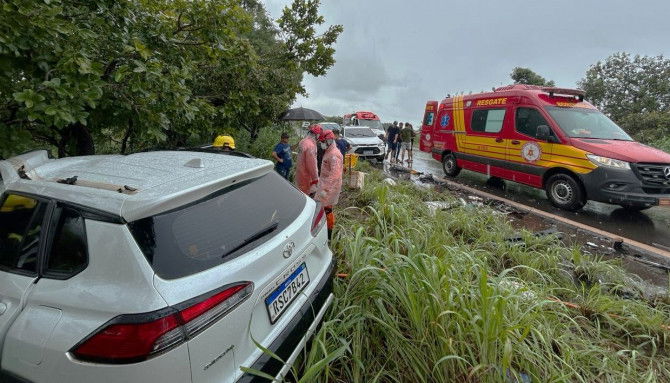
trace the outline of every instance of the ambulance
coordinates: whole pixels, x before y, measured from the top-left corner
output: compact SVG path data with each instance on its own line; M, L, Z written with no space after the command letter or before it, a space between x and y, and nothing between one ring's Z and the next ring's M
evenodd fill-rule
M428 101L425 108L420 140L420 150L431 153L434 159L440 161L447 176L454 177L465 169L543 189L551 203L558 208L573 211L581 209L588 200L618 205L630 210L642 210L655 206L670 206L670 154L634 141L628 134L592 105L584 100L584 92L580 90L524 85L511 85L495 89L491 92L446 98L442 101Z
M365 126L371 128L375 135L385 135L385 131L381 122L379 116L372 112L364 111L359 111L354 113L343 115L343 126L352 126Z

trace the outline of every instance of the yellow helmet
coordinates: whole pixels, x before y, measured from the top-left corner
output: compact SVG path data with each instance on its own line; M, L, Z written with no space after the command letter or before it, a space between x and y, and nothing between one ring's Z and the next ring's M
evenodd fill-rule
M226 135L220 135L215 138L213 145L213 147L230 147L231 149L235 149L235 143L234 139L230 136Z

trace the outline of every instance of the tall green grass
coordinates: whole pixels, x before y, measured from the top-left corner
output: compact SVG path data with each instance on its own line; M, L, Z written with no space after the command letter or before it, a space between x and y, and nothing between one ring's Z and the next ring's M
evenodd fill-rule
M339 219L332 247L337 257L339 272L349 276L336 281L334 303L305 357L304 368L295 374L307 382L670 382L669 330L663 327L670 323L670 308L661 300L651 302L641 299L641 282L624 271L616 264L587 256L576 248L566 248L554 238L537 238L530 233L523 233L524 242L514 243L504 240L514 233L505 216L485 207L465 206L454 202L454 208L431 215L422 201L440 199L450 201L451 196L417 188L406 182L393 187L382 183L380 173L366 168L370 172L365 189L359 192L345 191L337 211Z

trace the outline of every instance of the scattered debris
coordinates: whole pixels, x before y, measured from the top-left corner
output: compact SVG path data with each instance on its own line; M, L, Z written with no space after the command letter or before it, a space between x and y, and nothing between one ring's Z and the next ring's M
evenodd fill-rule
M592 242L586 242L586 245L591 247L594 248L598 248L600 247L596 244Z
M21 179L31 180L31 179L27 174L26 170L25 169L25 165L22 165L17 171L18 174Z
M432 174L430 173L426 174L424 174L420 176L419 177L419 181L425 183L431 183L436 182Z
M396 186L397 184L397 182L391 178L386 178L382 181L385 183L391 186Z
M538 296L534 292L525 287L522 283L513 280L505 279L500 281L498 285L502 288L509 291L516 292L522 290L520 295L523 299L527 299L529 300L534 299Z
M75 185L77 182L78 176L73 176L73 177L62 179L58 179L57 182L63 184L71 185Z
M438 210L443 211L448 210L454 207L454 205L450 203L442 201L427 201L429 202L424 202L425 204L429 209L431 215L434 216Z

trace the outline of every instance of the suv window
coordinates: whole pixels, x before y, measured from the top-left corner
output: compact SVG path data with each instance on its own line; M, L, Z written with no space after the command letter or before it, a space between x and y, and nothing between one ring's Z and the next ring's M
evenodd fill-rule
M87 244L84 219L80 213L70 208L64 207L57 213L57 225L48 260L47 268L44 273L48 276L59 278L66 278L78 273L86 267L88 263Z
M40 240L44 218L47 208L47 204L35 199L14 194L7 194L3 200L0 209L0 269L8 271L31 275L36 274Z
M517 132L537 139L537 127L543 125L550 126L546 120L537 109L524 107L520 107L516 109L515 128ZM555 136L553 132L550 129L550 135Z
M474 110L472 115L471 128L473 132L499 133L502 130L506 109L480 109L478 110Z
M155 272L164 279L178 278L197 273L222 264L262 244L291 224L303 210L306 197L275 172L271 172L256 179L226 188L196 203L168 212L129 223L130 230Z

